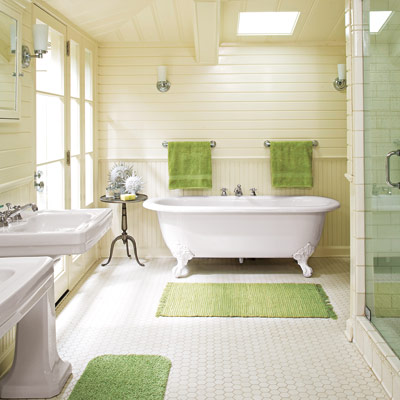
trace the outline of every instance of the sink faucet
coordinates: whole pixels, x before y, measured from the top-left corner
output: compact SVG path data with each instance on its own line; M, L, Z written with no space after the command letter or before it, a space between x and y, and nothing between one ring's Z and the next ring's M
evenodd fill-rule
M221 188L221 196L227 196L227 188Z
M6 211L2 212L0 212L0 227L5 227L9 225L9 223L22 219L21 212L28 208L31 208L34 212L38 211L38 209L37 205L33 203L29 203L23 206L14 206L13 207L11 203L6 203L7 209ZM2 205L0 208L3 207Z
M256 190L258 189L254 188L252 188L250 189L251 195L252 196L256 196Z
M234 192L235 196L239 197L243 195L242 189L240 184L238 184L236 188L235 187Z

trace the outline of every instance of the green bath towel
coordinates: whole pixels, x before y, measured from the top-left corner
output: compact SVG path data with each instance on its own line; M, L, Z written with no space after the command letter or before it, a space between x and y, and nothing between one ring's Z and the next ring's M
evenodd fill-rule
M193 189L197 188L204 189L212 188L212 176L211 153L210 142L168 142L168 160L169 182L169 189Z
M270 148L271 162L271 168L272 186L280 188L309 188L313 186L312 169L312 141L284 141L278 142L273 141Z

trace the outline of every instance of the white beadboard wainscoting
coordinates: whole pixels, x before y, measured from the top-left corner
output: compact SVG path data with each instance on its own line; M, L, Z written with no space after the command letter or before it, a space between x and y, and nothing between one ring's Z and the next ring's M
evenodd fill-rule
M4 204L8 202L15 204L24 204L34 199L33 179L29 184L18 186L18 180L14 185L12 181L7 185L12 189L7 190L5 184L1 185L2 190L0 192L0 204ZM12 362L14 353L14 349L15 327L0 338L0 376L9 367Z
M314 179L314 187L310 189L276 189L271 187L269 164L269 149L263 149L266 155L264 159L213 159L213 190L168 190L168 164L166 160L124 160L128 162L133 162L135 171L144 178L145 184L144 192L150 197L165 197L179 195L219 195L221 187L227 187L230 195L237 184L241 182L244 194L250 194L249 189L256 186L258 195L318 195L330 197L338 200L341 204L341 209L328 213L322 237L315 255L320 256L347 256L349 252L349 185L344 176L346 165L346 159L314 159L313 171ZM139 250L139 257L167 256L171 254L163 242L156 213L145 209L139 204L128 205L128 232L135 237ZM114 214L112 230L104 236L100 243L101 255L107 257L112 239L121 232L121 213L120 206L101 203L100 207L112 207ZM104 192L108 177L108 172L115 161L103 160L100 163L98 180ZM126 256L126 251L121 241L116 244L114 252L116 256Z
M241 183L247 195L251 187L256 187L259 195L280 194L310 194L333 197L341 202L341 209L328 214L324 232L316 255L349 255L349 188L344 176L346 169L346 94L336 91L331 84L337 75L337 63L345 63L345 46L258 45L236 46L220 46L218 65L202 66L196 64L194 48L173 45L166 47L125 43L101 43L99 47L98 106L98 151L99 161L98 194L104 193L109 169L117 161L133 162L137 173L143 177L146 184L143 192L151 197L181 195L219 195L220 187L227 187L231 194L236 184ZM213 191L168 191L167 150L161 146L164 140L216 140L217 146L212 149L213 165ZM313 150L314 162L314 187L309 190L270 188L269 151L262 143L266 140L296 140L317 139L320 145ZM128 205L128 231L136 237L140 256L161 256L170 254L163 242L155 213L143 209L141 204ZM114 209L113 229L101 242L101 256L107 257L112 238L120 233L120 206L99 204ZM158 65L167 65L171 89L166 93L159 93L156 88ZM114 254L124 256L126 250L118 243Z

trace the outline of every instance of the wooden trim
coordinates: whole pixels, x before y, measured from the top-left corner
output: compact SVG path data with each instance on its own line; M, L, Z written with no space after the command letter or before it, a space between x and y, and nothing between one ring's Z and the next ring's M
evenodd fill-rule
M2 184L0 184L0 193L15 189L22 186L29 184L33 182L33 177L24 177L26 178L22 178L12 181Z

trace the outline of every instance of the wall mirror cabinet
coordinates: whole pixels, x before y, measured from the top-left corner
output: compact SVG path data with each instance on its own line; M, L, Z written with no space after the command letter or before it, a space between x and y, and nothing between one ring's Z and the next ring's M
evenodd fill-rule
M7 1L0 0L0 120L4 122L8 120L15 120L20 118L20 107L21 101L20 97L21 65L20 61L21 53L21 14L16 10L8 5Z

